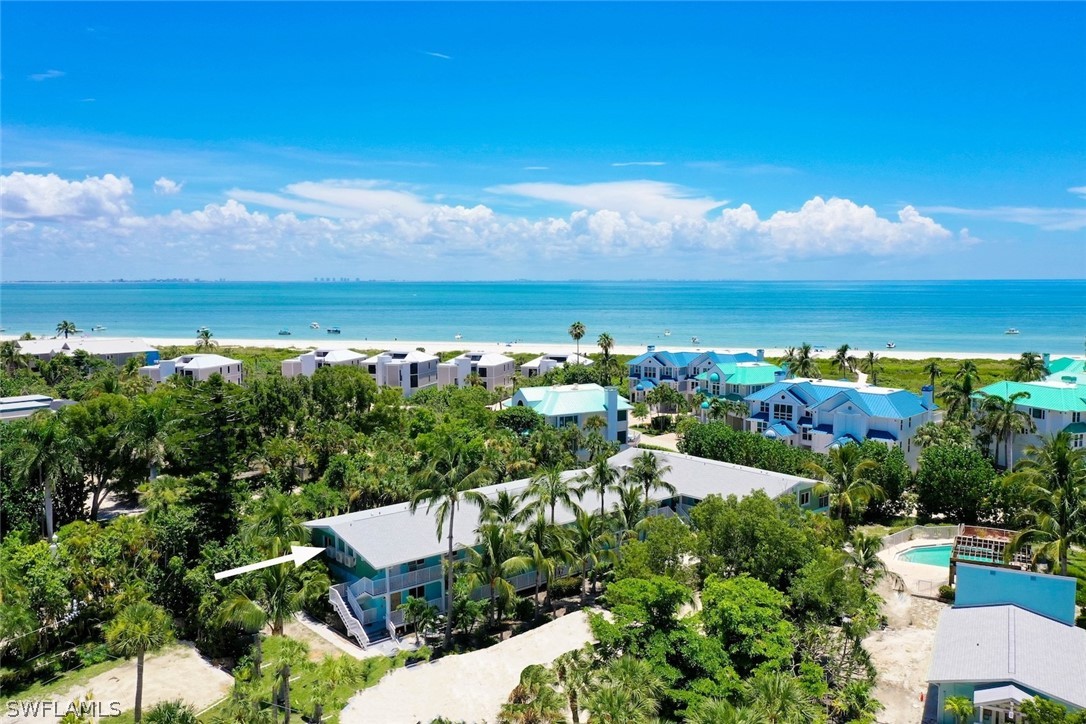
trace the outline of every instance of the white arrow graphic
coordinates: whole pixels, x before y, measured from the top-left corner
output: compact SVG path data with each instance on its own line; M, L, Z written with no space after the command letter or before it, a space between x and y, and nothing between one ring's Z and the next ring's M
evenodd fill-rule
M239 567L216 573L213 578L219 580L259 569L293 561L296 567L300 567L307 561L323 552L323 548L317 547L303 546L292 544L290 554L252 564Z

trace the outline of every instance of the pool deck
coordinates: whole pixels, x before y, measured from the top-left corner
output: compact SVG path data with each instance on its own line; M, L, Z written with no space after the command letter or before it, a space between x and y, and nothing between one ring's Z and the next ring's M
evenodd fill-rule
M915 595L934 597L938 596L938 588L949 581L949 568L900 560L897 556L904 551L914 548L954 544L952 537L944 539L916 539L904 542L879 552L879 557L883 559L889 569L902 577L909 592Z

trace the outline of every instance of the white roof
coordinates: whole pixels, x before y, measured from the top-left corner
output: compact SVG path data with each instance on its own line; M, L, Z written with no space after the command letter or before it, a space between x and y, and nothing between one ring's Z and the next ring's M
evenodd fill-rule
M887 395L903 391L901 388L891 388L846 380L839 380L827 379L794 377L782 381L789 384L796 383L807 382L814 385L826 388L830 388L853 389L861 391L866 394L882 394Z
M478 351L465 353L453 359L469 359L476 358L476 364L483 366L494 366L503 364L513 362L513 359L499 353Z
M1012 605L949 608L940 615L932 664L927 678L933 683L948 683L999 684L1011 682L1043 694L1047 697L1080 707L1086 707L1086 630L1067 625Z
M540 356L522 365L522 368L534 369L539 367L544 360L553 360L560 364L578 364L588 366L593 365L593 360L584 355L580 355L574 352L570 353L548 353Z
M1021 703L1034 697L1030 694L1023 691L1017 687L1012 685L1006 685L986 688L979 688L974 691L973 700L975 706L988 705L1008 701L1013 701Z
M437 539L436 516L423 506L412 515L407 502L375 509L310 521L304 524L311 528L328 528L375 568L380 569L396 564L426 558L447 550L447 538ZM815 481L669 452L653 451L660 463L672 468L662 477L677 488L678 494L700 499L712 494L745 496L760 488L772 497L795 490L798 485L813 486ZM471 503L462 503L456 512L453 530L454 546L459 547L472 546L476 540L475 531L479 524L479 510ZM524 479L478 489L491 498L502 490L520 494L531 481ZM630 448L610 458L611 465L621 469L629 465L640 451ZM560 504L556 511L556 523L568 523L574 519L574 512ZM581 503L587 510L598 509L598 494L588 494ZM605 505L608 509L618 500L615 492L605 494ZM583 474L582 469L562 473L567 480ZM448 536L447 526L442 532Z
M232 365L241 364L240 360L229 358L216 354L207 353L207 354L184 355L173 360L177 368L195 369L217 368Z
M436 355L431 354L415 350L389 350L373 356L366 359L365 362L376 364L380 356L385 355L391 355L395 357L396 361L411 362L426 362L438 359Z
M349 349L338 349L329 351L321 358L328 362L345 362L363 359L364 355Z
M20 349L24 353L35 355L41 354L72 353L78 349L82 349L91 355L126 354L136 354L157 350L141 338L108 338L70 337L66 339L62 338L28 340L18 341Z

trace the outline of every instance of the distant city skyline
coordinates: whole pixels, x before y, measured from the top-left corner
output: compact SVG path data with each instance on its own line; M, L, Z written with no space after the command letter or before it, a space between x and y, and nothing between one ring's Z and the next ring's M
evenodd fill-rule
M811 279L1084 278L1086 272L1086 5L1079 3L553 3L5 3L1 37L3 280L149 278L311 280L315 277L421 280L496 279Z

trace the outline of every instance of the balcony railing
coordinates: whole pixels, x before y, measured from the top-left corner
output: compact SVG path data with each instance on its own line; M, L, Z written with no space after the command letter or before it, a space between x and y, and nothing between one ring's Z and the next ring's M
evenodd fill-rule
M401 608L390 613L388 617L389 622L398 627L405 625L405 619L404 612ZM429 600L426 602L437 608L440 613L444 613L444 598L442 597L437 599Z
M390 592L416 587L440 579L443 574L443 566L439 564L422 569L379 579L361 578L350 586L350 593L354 596L364 595L375 596L380 596Z

